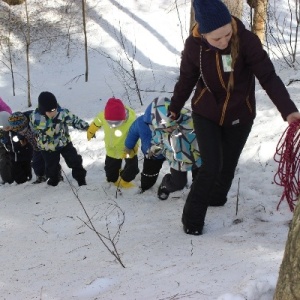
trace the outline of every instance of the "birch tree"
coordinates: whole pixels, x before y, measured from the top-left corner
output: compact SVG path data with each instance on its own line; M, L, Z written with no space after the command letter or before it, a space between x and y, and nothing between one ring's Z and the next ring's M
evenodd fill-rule
M267 12L268 0L246 0L249 5L254 11L252 23L252 32L254 32L260 39L262 43L264 42L265 38L265 34L267 18Z
M274 300L300 300L300 196L298 202L298 203L295 209L291 225L289 231L282 263L280 268L278 280L274 296Z
M243 10L243 0L223 0L224 3L228 8L231 14L231 15L235 16L240 19L242 18Z

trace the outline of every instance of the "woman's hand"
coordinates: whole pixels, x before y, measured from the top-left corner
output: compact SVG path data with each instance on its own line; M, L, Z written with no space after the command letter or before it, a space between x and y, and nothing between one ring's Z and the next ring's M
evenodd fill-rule
M295 121L300 120L300 113L298 112L294 112L292 113L287 116L287 120L288 124L290 124L294 122Z

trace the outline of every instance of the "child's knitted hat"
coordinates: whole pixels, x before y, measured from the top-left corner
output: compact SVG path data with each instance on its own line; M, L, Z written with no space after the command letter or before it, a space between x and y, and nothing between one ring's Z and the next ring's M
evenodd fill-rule
M126 111L125 107L123 103L120 99L112 98L110 98L107 102L104 111L104 116L106 120L111 121L119 121L126 120Z
M201 34L203 34L211 32L230 23L231 23L231 15L228 9L224 3L220 0L194 0L193 3L195 14L195 19L199 25L199 30Z
M57 110L58 104L56 98L52 93L46 91L41 93L38 98L38 106L39 112L43 115L45 115L46 112L50 112L55 110L56 108Z
M21 112L14 112L11 116L10 115L8 119L9 125L10 127L11 125L11 130L15 132L19 132L23 130L28 127L28 120L26 116Z
M1 111L0 114L0 127L3 127L1 128L5 127L10 126L8 120L8 119L10 115L11 114L6 111Z

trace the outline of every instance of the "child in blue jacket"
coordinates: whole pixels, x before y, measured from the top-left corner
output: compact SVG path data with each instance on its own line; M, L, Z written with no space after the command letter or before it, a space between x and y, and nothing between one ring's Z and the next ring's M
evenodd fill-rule
M141 149L144 155L143 168L141 175L141 187L140 185L141 193L151 188L156 182L161 168L165 159L163 155L149 157L149 150L151 146L152 132L153 127L151 121L151 111L152 103L146 109L144 114L140 116L132 123L125 141L125 152L129 153L133 150L139 139L141 140Z

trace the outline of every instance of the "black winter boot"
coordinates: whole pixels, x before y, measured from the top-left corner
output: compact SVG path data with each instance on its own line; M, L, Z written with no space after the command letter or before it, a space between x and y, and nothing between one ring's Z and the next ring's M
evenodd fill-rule
M199 230L194 229L190 229L188 228L184 225L183 224L183 229L186 234L194 235L199 236L197 235L202 235L202 229L197 229Z
M167 200L169 196L170 192L167 190L166 186L163 185L163 183L161 183L158 189L158 190L157 194L159 199L162 200Z
M60 181L63 181L63 179L62 175L59 175L57 179L55 178L49 178L47 182L47 184L53 186L57 186Z
M85 178L78 180L78 185L80 186L87 185L86 180Z
M185 220L184 216L182 216L182 220L181 220L183 225L183 229L186 234L194 235L198 236L196 235L202 235L203 227L203 226L199 225L201 226L194 226L188 225L186 221Z
M45 182L47 179L45 175L41 176L37 176L35 182L34 180L33 184L37 184Z

